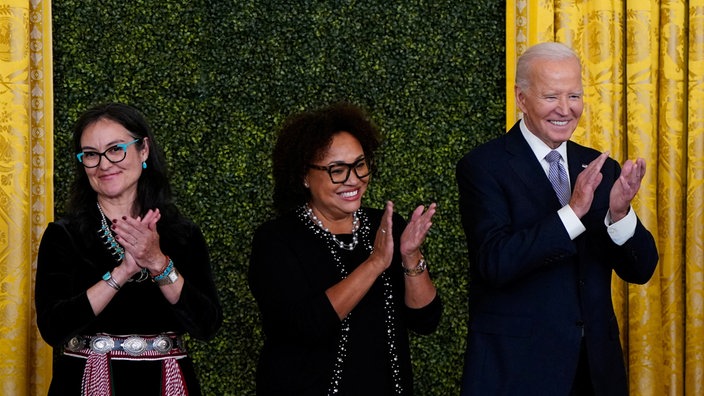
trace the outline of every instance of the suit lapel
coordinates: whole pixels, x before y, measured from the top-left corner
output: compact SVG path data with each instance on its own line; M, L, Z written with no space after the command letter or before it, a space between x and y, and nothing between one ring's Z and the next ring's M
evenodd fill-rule
M594 159L598 157L599 153L579 145L571 141L567 141L567 152L568 166L570 178L570 183L572 188L574 187L577 177Z
M522 135L518 121L505 136L505 142L506 150L509 155L509 166L523 184L532 192L535 197L539 197L543 201L559 205L559 201L542 167ZM571 189L573 189L578 175L583 171L586 166L598 156L599 152L584 147L571 141L567 141L567 157Z
M552 206L559 206L559 201L542 167L536 158L530 147L523 137L517 122L506 135L506 151L510 154L509 165L518 178L531 192L532 196L537 198L542 202L548 203Z

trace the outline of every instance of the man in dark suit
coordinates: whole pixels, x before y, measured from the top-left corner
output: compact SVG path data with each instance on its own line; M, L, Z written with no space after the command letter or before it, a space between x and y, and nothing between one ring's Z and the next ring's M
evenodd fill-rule
M461 216L468 244L470 264L469 299L469 331L461 395L628 395L627 380L617 321L613 309L611 291L612 271L627 282L642 284L650 280L659 258L653 237L638 219L631 205L645 173L645 162L642 158L624 163L623 168L607 155L569 141L583 111L583 93L580 61L571 49L559 43L543 43L530 48L519 58L516 75L515 99L524 116L506 134L475 149L458 162L457 169Z

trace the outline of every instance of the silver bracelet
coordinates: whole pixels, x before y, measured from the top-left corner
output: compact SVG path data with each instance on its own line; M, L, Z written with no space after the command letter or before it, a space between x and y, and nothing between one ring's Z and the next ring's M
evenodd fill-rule
M111 287L117 291L121 290L120 289L120 286L114 279L111 274L111 272L107 272L103 275L102 279Z

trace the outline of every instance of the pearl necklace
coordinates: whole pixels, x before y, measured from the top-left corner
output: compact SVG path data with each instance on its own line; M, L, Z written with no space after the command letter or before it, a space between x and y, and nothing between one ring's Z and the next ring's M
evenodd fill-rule
M306 204L298 208L298 215L303 223L309 225L309 229L326 243L329 250L342 279L348 278L348 273L335 246L348 250L354 250L358 242L357 231L361 229L360 234L363 241L363 245L368 254L372 254L373 248L371 241L371 231L367 214L360 210L355 211L353 223L353 243L345 244L326 229L313 213L310 207ZM384 271L381 275L382 282L384 289L384 309L386 313L385 319L387 344L389 356L394 394L399 395L404 393L400 371L400 367L396 342L396 320L394 299L390 276ZM341 321L340 336L330 384L327 395L336 395L340 393L343 380L343 367L346 359L350 333L350 320L352 311Z
M339 240L335 234L330 233L329 229L325 227L322 222L314 213L311 207L307 203L305 206L308 215L312 221L318 225L321 229L330 234L334 242L341 248L350 251L354 250L358 243L358 239L357 232L359 228L359 219L356 210L353 214L352 238L352 242L348 244L344 242Z

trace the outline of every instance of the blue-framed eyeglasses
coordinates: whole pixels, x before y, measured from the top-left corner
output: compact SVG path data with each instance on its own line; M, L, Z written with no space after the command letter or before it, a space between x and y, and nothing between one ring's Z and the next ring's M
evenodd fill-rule
M117 144L110 147L101 153L94 151L84 151L76 155L79 162L86 168L93 168L99 165L103 156L112 163L118 163L124 160L127 154L127 148L131 145L141 141L143 139L139 138L130 142Z
M360 179L367 177L371 172L371 167L368 160L365 158L361 158L352 163L336 163L329 166L324 166L309 164L308 167L312 169L327 171L330 177L331 182L335 184L341 184L346 182L349 178L352 170L354 170L355 175Z

